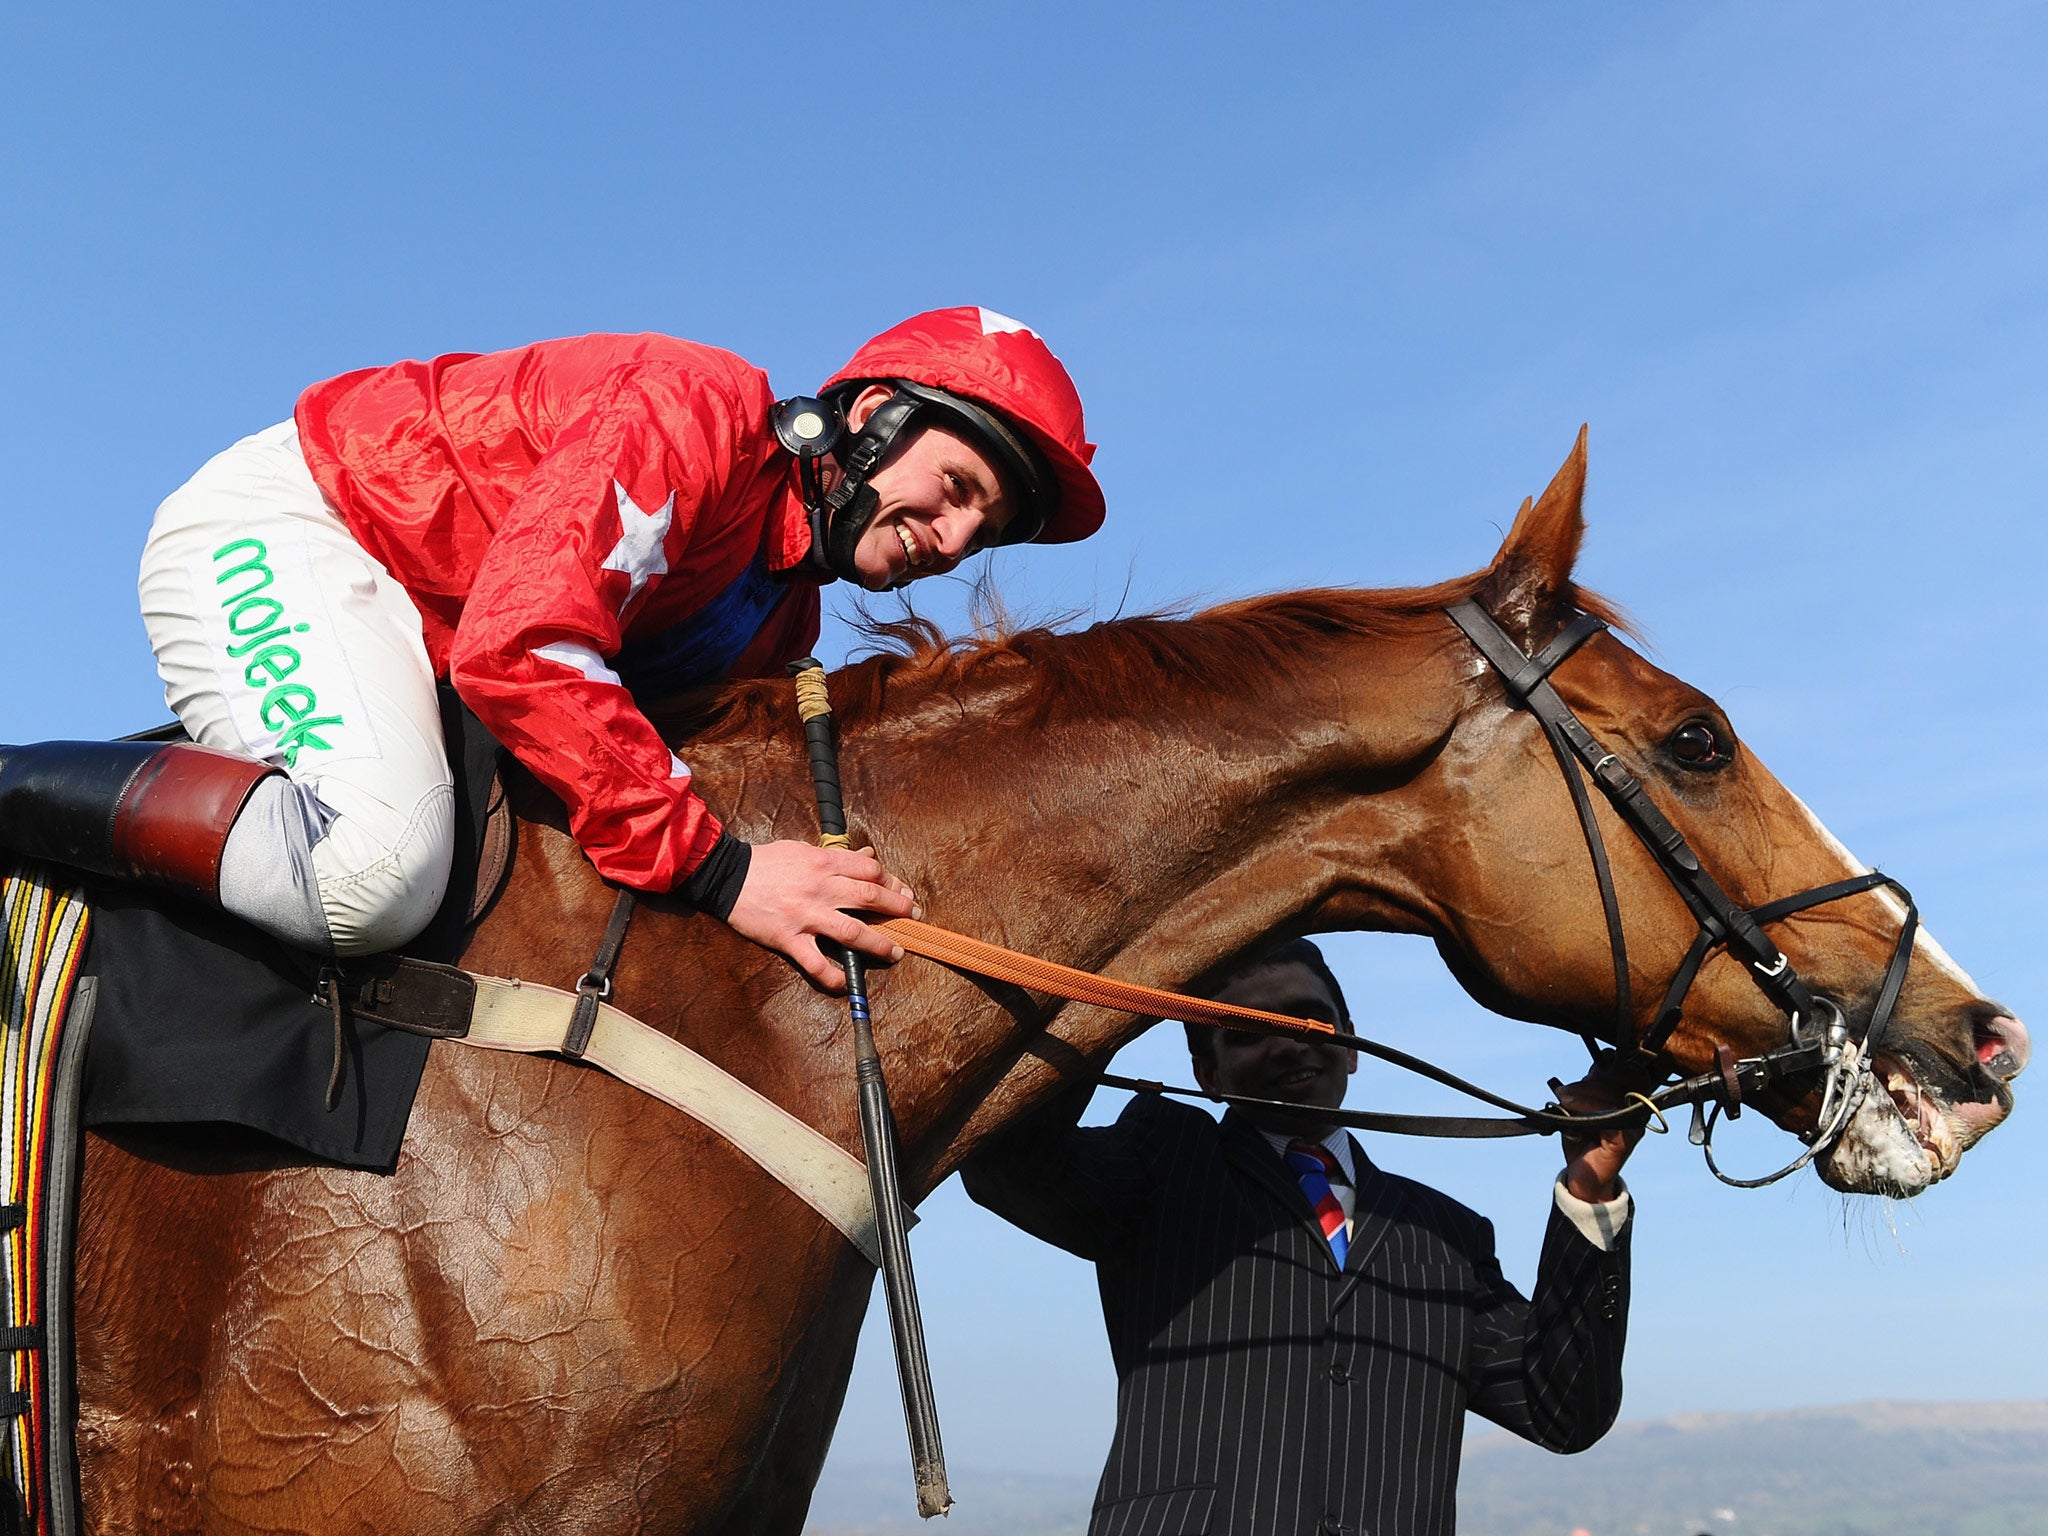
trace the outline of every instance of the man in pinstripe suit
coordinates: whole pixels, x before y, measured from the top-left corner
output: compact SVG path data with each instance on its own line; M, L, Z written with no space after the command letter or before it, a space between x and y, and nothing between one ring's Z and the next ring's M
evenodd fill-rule
M1077 1128L1086 1093L1065 1097L971 1162L962 1174L971 1197L1033 1234L1094 1262L1119 1383L1118 1421L1089 1536L1437 1536L1451 1531L1466 1409L1557 1451L1579 1451L1601 1437L1619 1410L1628 1285L1629 1198L1617 1177L1632 1140L1617 1135L1573 1148L1557 1183L1533 1298L1526 1300L1501 1275L1489 1222L1438 1192L1375 1167L1340 1127L1293 1115L1267 1120L1232 1108L1219 1123L1196 1107L1140 1095L1111 1127ZM1189 1027L1189 1046L1202 1087L1334 1109L1356 1064L1355 1053L1314 1043ZM1225 1001L1350 1025L1342 993L1315 946L1301 939L1232 974L1215 995ZM1597 1091L1570 1089L1570 1108L1602 1107Z

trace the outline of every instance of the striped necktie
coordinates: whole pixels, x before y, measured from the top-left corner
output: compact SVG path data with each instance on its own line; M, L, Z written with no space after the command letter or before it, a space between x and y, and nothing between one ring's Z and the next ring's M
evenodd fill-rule
M1346 1260L1348 1245L1345 1217L1331 1186L1332 1175L1342 1177L1334 1154L1323 1145L1295 1140L1284 1153L1285 1160L1294 1172L1341 1270Z

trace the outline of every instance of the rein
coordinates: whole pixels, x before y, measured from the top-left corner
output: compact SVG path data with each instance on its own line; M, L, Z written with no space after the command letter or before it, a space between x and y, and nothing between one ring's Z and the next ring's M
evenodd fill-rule
M907 952L965 972L1073 1001L1142 1017L1163 1018L1216 1027L1296 1035L1364 1053L1508 1112L1512 1119L1386 1115L1368 1111L1315 1111L1319 1116L1366 1128L1436 1136L1509 1136L1641 1125L1653 1103L1582 1117L1551 1106L1536 1109L1495 1094L1421 1058L1363 1036L1340 1031L1331 1023L1229 1004L1103 976L1008 949L914 919L884 919L875 925L891 934ZM1099 1080L1111 1086L1208 1098L1214 1101L1288 1110L1303 1108L1283 1101L1211 1094L1142 1080L1104 1077Z
M1537 1108L1508 1099L1428 1061L1365 1036L1341 1031L1325 1021L1272 1013L1106 977L1008 949L931 924L909 919L885 919L875 925L891 933L907 952L957 970L1074 1001L1136 1015L1228 1028L1297 1035L1365 1054L1507 1112L1506 1117L1430 1116L1340 1108L1308 1110L1288 1101L1219 1093L1104 1073L1097 1081L1107 1086L1281 1112L1310 1113L1327 1122L1387 1133L1446 1138L1495 1138L1542 1134L1584 1135L1612 1129L1638 1129L1670 1108L1739 1102L1745 1085L1752 1092L1766 1082L1751 1061L1736 1062L1734 1086L1721 1068L1667 1084L1650 1093L1629 1093L1630 1105L1598 1113L1573 1113L1553 1103Z

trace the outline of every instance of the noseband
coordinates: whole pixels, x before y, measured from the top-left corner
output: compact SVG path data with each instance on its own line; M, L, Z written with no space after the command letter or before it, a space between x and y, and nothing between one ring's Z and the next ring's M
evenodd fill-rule
M1716 1069L1693 1095L1692 1139L1718 1179L1741 1188L1762 1187L1802 1168L1837 1142L1874 1079L1870 1062L1893 1017L1908 967L1918 923L1917 909L1905 886L1875 870L1746 909L1733 902L1617 755L1600 744L1548 681L1553 671L1606 623L1582 613L1536 655L1530 656L1478 605L1467 600L1445 610L1499 677L1511 701L1534 715L1560 764L1591 856L1611 948L1616 992L1615 1043L1625 1077L1654 1086L1671 1075L1664 1049L1683 1018L1683 1004L1704 962L1717 949L1725 949L1788 1021L1788 1042L1756 1057L1737 1059L1725 1044L1716 1046ZM1766 923L1884 886L1905 903L1902 928L1870 1013L1857 1027L1834 1000L1813 992L1762 928ZM1637 1035L1624 930L1609 859L1582 773L1588 776L1649 852L1699 924L1697 936L1676 971L1647 1030ZM1825 1074L1817 1123L1800 1158L1766 1178L1742 1179L1725 1175L1713 1160L1712 1135L1725 1106L1729 1119L1739 1116L1742 1100L1781 1081L1819 1071ZM1667 1090L1656 1098L1669 1103L1678 1096Z

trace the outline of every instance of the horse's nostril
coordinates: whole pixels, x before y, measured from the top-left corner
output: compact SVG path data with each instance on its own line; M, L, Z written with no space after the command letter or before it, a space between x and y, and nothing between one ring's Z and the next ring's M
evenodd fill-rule
M1978 1021L1972 1028L1977 1059L1986 1069L2002 1079L2009 1079L2019 1074L2027 1065L2031 1052L2030 1036L2026 1028L2017 1018L2001 1015Z

